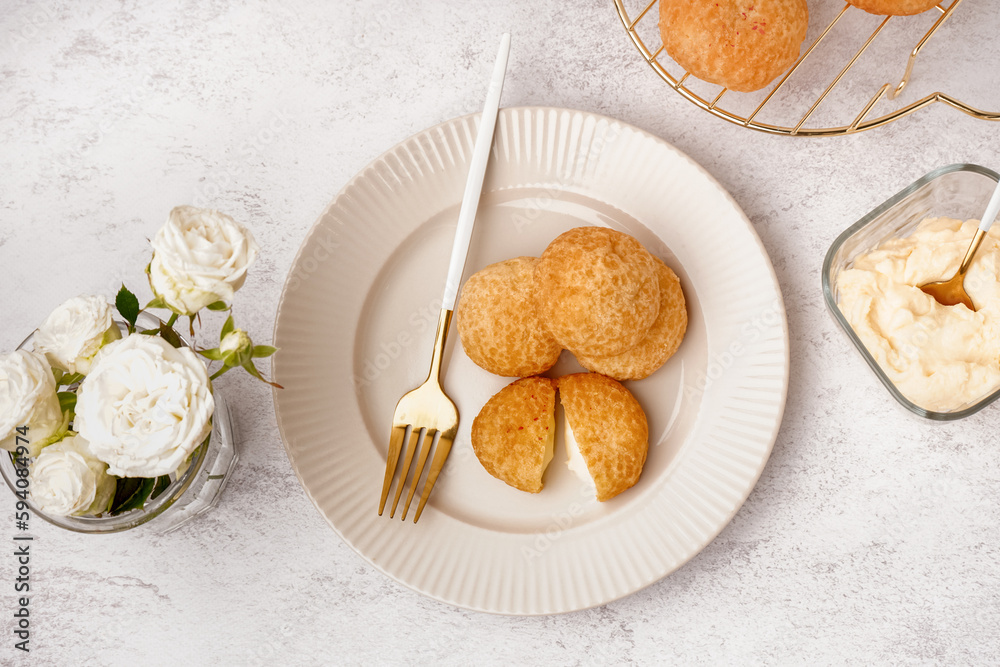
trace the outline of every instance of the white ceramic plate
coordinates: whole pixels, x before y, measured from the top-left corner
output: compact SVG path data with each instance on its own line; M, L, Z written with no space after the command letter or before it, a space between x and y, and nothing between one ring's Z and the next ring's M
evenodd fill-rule
M305 238L285 286L276 320L274 377L285 389L274 392L278 422L292 466L311 499L337 532L370 563L407 586L449 604L496 613L541 614L572 611L607 603L657 581L691 559L727 524L751 491L770 453L783 413L788 377L788 331L778 286L765 250L740 208L704 170L664 141L618 121L583 112L548 108L514 108L501 110L466 274L515 255L539 255L552 238L575 225L606 225L629 232L678 272L687 297L690 325L680 351L652 377L627 384L647 411L651 433L648 460L638 485L608 502L596 503L567 468L560 440L541 494L524 494L492 478L476 460L469 439L472 420L489 397L511 380L490 375L466 358L454 329L446 353L444 386L459 407L461 423L455 446L419 523L376 516L391 419L397 398L425 379L455 224L479 116L457 118L415 135L378 158L345 187ZM581 370L567 351L551 375Z

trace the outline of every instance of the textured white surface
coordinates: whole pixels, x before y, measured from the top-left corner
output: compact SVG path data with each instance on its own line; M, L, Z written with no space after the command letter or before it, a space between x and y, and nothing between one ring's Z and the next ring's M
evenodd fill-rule
M223 378L242 437L242 460L218 509L173 535L75 536L33 522L32 654L17 655L11 634L13 558L0 565L0 662L32 664L301 664L410 662L571 664L640 663L994 663L1000 650L1000 469L995 406L956 424L926 424L894 405L823 310L818 273L826 249L838 232L892 193L938 165L961 161L1000 165L1000 125L974 120L939 105L885 128L840 139L793 139L755 134L710 117L670 92L637 56L609 2L407 3L391 1L328 3L7 3L0 24L0 171L0 263L0 349L9 350L59 302L77 292L111 293L122 281L141 287L149 238L175 203L211 203L252 227L264 251L237 299L237 315L259 342L269 338L281 283L305 232L348 178L382 151L427 126L480 108L499 32L511 30L514 42L503 104L564 106L609 114L665 138L702 164L729 190L754 223L775 265L788 307L792 345L791 385L785 420L772 457L755 491L727 529L689 564L660 583L606 607L559 617L507 618L454 610L411 592L372 569L336 537L301 491L279 442L267 387L232 374ZM977 45L979 63L957 67L954 84L982 107L996 110L999 15L988 10L983 21L955 21L939 37ZM7 501L0 539L12 537L13 501Z

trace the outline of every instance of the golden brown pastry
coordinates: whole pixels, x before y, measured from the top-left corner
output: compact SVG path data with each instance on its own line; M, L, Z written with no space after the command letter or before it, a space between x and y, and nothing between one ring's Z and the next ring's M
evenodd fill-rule
M517 380L504 388L490 399L473 421L471 439L474 451L487 472L511 486L527 492L537 493L543 489L542 477L548 464L552 460L555 429L555 408L556 386L552 379L539 377L530 377Z
M867 12L878 15L912 15L921 13L935 7L940 0L848 0L849 3Z
M654 258L657 262L660 297L659 314L646 336L638 345L619 355L608 357L595 357L584 355L577 355L578 362L589 370L609 376L617 380L632 380L645 378L662 366L678 349L686 331L687 325L687 312L683 293L678 276L658 258Z
M643 339L657 316L660 299L655 260L636 239L624 233L601 227L578 227L563 233L550 243L543 253L534 273L539 318L560 345L585 355L613 356L632 348Z
M457 309L457 325L464 350L471 360L489 372L508 377L521 377L539 374L551 368L559 358L561 347L541 323L536 313L533 291L533 273L539 259L530 257L519 257L487 266L469 278L462 290Z
M665 50L679 65L696 77L735 91L746 92L760 90L792 66L798 57L808 26L808 12L806 0L660 0L660 32Z
M595 485L597 499L603 502L612 498L634 485L640 476L648 452L648 428L646 416L640 405L628 390L615 380L596 373L579 373L558 378L558 388L566 419L564 438L567 447L569 468L580 474L574 463L576 449Z

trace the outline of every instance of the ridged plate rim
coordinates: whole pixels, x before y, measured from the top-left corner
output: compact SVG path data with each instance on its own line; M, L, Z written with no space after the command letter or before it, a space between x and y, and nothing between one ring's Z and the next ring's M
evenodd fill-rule
M702 167L662 139L615 119L589 112L549 107L520 107L501 110L492 160L510 159L511 153L500 146L505 141L526 141L533 147L532 138L513 136L530 126L540 150L534 167L560 170L562 156L552 156L555 134L583 146L578 133L589 127L593 149L575 169L569 186L626 210L635 208L634 201L615 201L616 193L602 192L601 167L614 158L596 137L596 127L626 138L640 152L617 157L618 181L647 183L649 165L657 166L656 178L680 179L673 187L704 191L706 205L725 212L724 220L712 220L690 232L694 245L704 244L704 253L715 252L708 243L722 231L729 245L727 263L749 272L755 280L727 277L735 291L735 312L719 316L736 326L742 323L739 304L747 317L760 317L760 301L748 312L750 300L763 293L772 296L775 322L756 331L767 347L754 346L725 369L722 379L705 387L705 405L697 421L729 422L729 427L716 427L688 447L650 500L610 526L608 521L574 530L541 555L542 563L530 567L503 557L530 543L531 536L488 531L428 511L416 526L376 516L373 504L335 494L352 483L376 496L381 479L365 480L363 487L336 471L340 479L317 480L315 460L323 451L303 451L299 426L288 414L295 409L288 392L273 391L277 424L290 463L305 492L331 526L362 557L386 575L427 596L458 607L499 614L534 615L570 612L609 603L649 586L688 562L718 535L746 500L764 469L781 424L788 387L789 361L788 327L777 279L765 249L749 220L725 189ZM296 290L303 280L302 263L316 250L318 229L358 201L351 198L365 182L379 177L384 187L386 164L405 164L447 134L463 144L450 167L463 174L479 114L457 117L409 137L374 160L349 181L308 232L286 277L275 320L274 341L280 347L295 317L301 322L310 314L290 311L287 303L294 280ZM497 591L497 577L509 576L526 586L560 586L526 602L525 591ZM294 348L280 350L273 362L274 379L281 383L298 359ZM399 559L403 551L417 554L421 570ZM403 168L390 172L397 178L421 178ZM732 407L734 401L766 408ZM729 385L745 382L742 395ZM709 398L728 401L724 406L709 403ZM565 184L567 175L551 177ZM353 349L333 353L353 355ZM643 220L655 233L657 226ZM312 441L312 447L330 446Z

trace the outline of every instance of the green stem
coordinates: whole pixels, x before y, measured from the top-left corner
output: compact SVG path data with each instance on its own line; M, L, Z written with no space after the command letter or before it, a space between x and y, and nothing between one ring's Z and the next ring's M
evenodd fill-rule
M179 316L177 313L172 313L166 324L166 326L171 327L175 324Z

